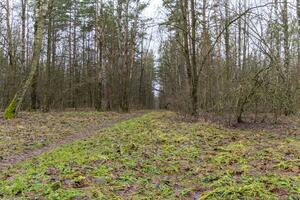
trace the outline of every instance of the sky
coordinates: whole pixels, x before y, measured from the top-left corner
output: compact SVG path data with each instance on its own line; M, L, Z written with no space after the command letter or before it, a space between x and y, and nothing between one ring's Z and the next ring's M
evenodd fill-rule
M165 15L163 11L162 0L143 0L147 2L149 2L149 6L145 9L142 15L146 18L153 18L153 21L149 23L149 27L146 31L148 36L147 43L149 44L145 44L145 48L152 50L155 56L155 60L158 61L159 57L159 47L162 40L163 34L159 30L159 23L163 22L165 18ZM255 3L253 4L255 5L259 5L267 3L265 2L270 2L270 0L249 0L247 2ZM158 89L159 89L159 85L158 83L154 83L154 87ZM239 1L237 0L234 0L230 2L236 3ZM158 62L155 62L156 67L158 67ZM156 91L155 93L156 97L158 94ZM296 1L294 0L290 0L291 2Z
M146 0L149 1L149 5L144 11L143 16L146 18L153 18L153 20L150 24L150 28L148 29L147 30L147 34L151 35L150 36L147 41L149 49L150 51L151 49L155 56L155 60L157 60L159 58L158 51L161 39L159 32L159 29L158 24L163 21L162 12L161 13L162 7L162 0ZM154 82L153 85L156 89L159 89L159 84L156 82ZM158 92L156 90L155 92L155 96L158 96ZM155 62L155 66L157 67L158 62Z
M153 21L149 23L149 28L147 29L148 39L148 44L149 48L153 51L157 59L158 50L160 42L159 30L158 24L163 21L162 14L162 0L145 0L149 2L149 6L145 9L143 13L143 17L148 18L153 18ZM151 41L150 39L151 37Z
M148 0L149 2L149 6L145 9L144 14L145 16L150 17L156 16L158 14L159 8L163 7L162 6L162 0Z

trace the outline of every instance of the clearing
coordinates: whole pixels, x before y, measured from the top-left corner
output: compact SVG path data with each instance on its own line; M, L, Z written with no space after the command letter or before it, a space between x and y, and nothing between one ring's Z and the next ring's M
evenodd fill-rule
M70 140L35 157L15 164L0 171L0 199L7 199L175 199L300 199L300 136L297 130L270 131L231 129L216 124L204 122L189 123L181 120L174 112L149 112L142 116L128 117L126 121L112 123L106 128L92 129L93 134L89 134L87 138L79 137L76 141ZM102 119L109 121L120 119L124 119L123 115L107 113L100 114L94 113L82 113L82 116L72 113L62 113L51 116L48 120L43 118L48 115L39 114L31 115L23 114L21 119L11 122L1 122L1 134L0 143L1 153L6 157L23 151L27 148L38 149L42 146L57 142L67 135L84 131L91 124L98 124ZM27 137L20 135L18 143L18 133L11 141L5 138L10 131L7 127L21 128ZM32 120L32 130L25 128ZM51 127L44 124L53 123ZM7 150L10 145L13 149ZM32 142L26 146L27 141ZM47 130L53 126L53 130ZM65 115L74 116L69 118ZM35 134L30 136L31 132Z

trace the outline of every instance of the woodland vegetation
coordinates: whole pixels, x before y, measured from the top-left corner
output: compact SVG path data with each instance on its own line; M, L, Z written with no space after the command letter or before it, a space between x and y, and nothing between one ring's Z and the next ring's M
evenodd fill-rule
M300 0L97 0L0 0L0 199L80 200L105 199L221 199L253 199L300 200L300 38ZM157 11L149 11L154 2L162 2Z
M0 125L0 130L8 130L0 134L0 153L4 158L4 163L13 165L11 161L5 159L6 156L12 157L21 152L42 148L49 143L58 144L69 136L78 140L58 146L54 149L12 166L4 168L0 157L0 199L6 200L13 199L85 200L116 199L191 199L199 200L250 199L298 200L300 196L299 141L299 132L293 131L291 127L299 129L299 118L290 120L287 127L273 131L229 129L216 124L206 123L202 121L192 123L185 121L175 113L163 111L148 113L142 116L119 123L109 128L96 130L90 138L80 139L76 132L99 123L104 123L112 119L121 118L122 114L91 112L21 113L17 119L7 121Z
M251 1L210 1L178 0L180 1L165 1L165 6L167 13L168 19L164 24L168 29L168 36L160 51L160 64L159 73L162 92L160 96L160 102L173 108L194 114L201 112L211 112L233 115L238 122L242 122L242 115L247 111L255 114L264 113L273 113L276 118L281 115L287 115L297 112L299 104L300 47L299 43L300 29L300 1L259 1L255 3Z
M139 1L118 1L118 3L111 1L95 1L91 0L77 1L44 0L32 1L23 0L19 2L7 0L1 2L1 50L0 54L1 70L1 95L0 104L2 109L8 106L6 118L10 118L10 113L24 109L49 111L50 109L79 108L87 107L99 110L116 110L129 111L129 106L140 108L153 108L153 95L152 84L154 80L154 60L153 53L143 45L145 38L145 21L139 17L146 4Z
M163 21L145 18L142 14L148 3L140 0L33 0L22 0L18 1L2 0L0 4L0 67L0 108L6 109L5 118L12 118L19 110L41 110L46 112L52 109L61 110L68 108L94 108L99 111L104 110L115 110L127 112L131 108L154 108L157 100L161 108L176 110L196 116L205 112L221 114L240 122L244 113L271 113L276 117L296 113L299 107L300 43L300 5L299 0L239 1L224 0L220 1L194 0L164 0L161 10ZM161 30L155 38L147 29L157 25ZM154 50L149 47L149 41L160 42L160 48Z

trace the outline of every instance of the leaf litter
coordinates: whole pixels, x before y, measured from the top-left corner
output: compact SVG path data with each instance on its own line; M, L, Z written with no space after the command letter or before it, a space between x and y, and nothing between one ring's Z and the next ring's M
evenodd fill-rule
M33 199L188 199L300 199L300 169L299 134L291 134L287 132L278 133L265 131L231 129L211 123L201 122L190 123L182 121L174 120L176 113L165 112L152 112L139 117L122 122L101 130L91 138L75 141L52 150L34 158L18 164L0 173L0 197L4 199L18 198Z

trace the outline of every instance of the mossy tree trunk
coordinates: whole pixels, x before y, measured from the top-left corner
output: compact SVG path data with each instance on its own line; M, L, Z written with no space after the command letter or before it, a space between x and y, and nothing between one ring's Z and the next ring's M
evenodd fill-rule
M30 71L26 78L23 81L20 87L16 93L14 97L5 111L4 116L5 119L9 119L14 118L20 109L25 96L32 83L33 80L36 73L39 62L42 43L44 26L45 16L46 11L47 7L47 0L36 0L35 4L36 8L36 15L35 28L34 39L33 54Z

